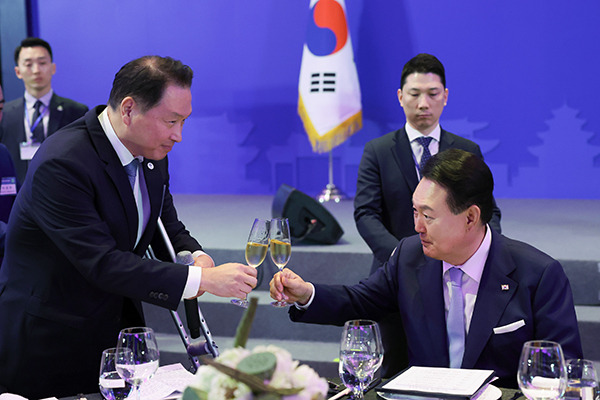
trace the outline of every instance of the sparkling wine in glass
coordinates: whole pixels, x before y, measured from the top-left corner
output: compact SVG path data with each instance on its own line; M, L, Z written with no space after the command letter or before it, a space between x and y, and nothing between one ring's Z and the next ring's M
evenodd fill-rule
M340 349L340 375L343 381L353 392L353 399L364 399L364 392L373 379L375 373L381 365L383 360L383 350L379 328L376 322L369 320L350 320L345 323L343 330Z
M140 388L141 384L151 378L158 368L159 364L159 353L155 333L151 328L145 327L124 328L119 334L117 345L117 351L124 349L130 349L132 353L123 352L118 354L123 355L116 358L116 368L119 376L136 388L137 395L137 399L140 400Z
M132 390L132 385L119 376L116 367L116 359L132 359L133 355L130 349L126 348L119 350L116 348L109 348L102 352L100 367L99 384L99 388L102 395L106 400L123 400L128 397Z
M259 219L258 218L254 220L247 242L245 252L245 256L247 264L255 268L261 265L265 258L268 250L269 240L269 220ZM241 307L248 308L249 302L245 299L233 299L231 302Z
M578 400L595 400L598 388L597 376L594 365L592 361L583 359L570 359L566 361L567 380L567 384L564 396L565 399Z
M561 346L556 342L537 340L525 342L522 351L517 376L519 387L527 399L532 400L553 400L561 398L565 391L567 381L567 377L564 358Z
M288 219L286 218L275 218L270 221L270 254L273 262L281 272L288 262L291 256L291 240ZM276 307L287 307L288 303L281 301L275 301L270 304Z

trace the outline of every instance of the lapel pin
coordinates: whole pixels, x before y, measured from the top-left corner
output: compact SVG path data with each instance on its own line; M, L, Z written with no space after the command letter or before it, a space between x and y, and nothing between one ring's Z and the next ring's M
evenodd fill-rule
M60 105L57 107L57 111L61 111L62 112L63 111L63 107L64 106Z
M509 289L509 285L507 284L502 284L501 286L501 290L504 291L508 291Z
M153 163L149 162L147 163L147 167L149 170L153 170L154 168L154 167Z

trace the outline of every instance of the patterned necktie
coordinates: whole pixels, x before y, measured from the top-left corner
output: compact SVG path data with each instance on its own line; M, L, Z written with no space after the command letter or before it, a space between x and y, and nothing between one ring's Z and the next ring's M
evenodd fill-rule
M464 352L465 338L464 304L461 286L463 273L461 269L453 267L449 271L451 283L450 297L450 301L447 322L447 330L449 346L450 368L460 368L461 366Z
M138 159L134 157L133 161L128 164L124 166L126 172L132 189L133 191L135 184L135 180L137 172L138 167L140 163Z
M39 99L34 106L35 110L30 124L31 128L36 122L39 117L40 119L35 127L32 132L32 141L34 142L41 143L45 139L43 123L43 119L40 118L41 112L42 106L43 108L43 104Z
M429 147L430 144L433 139L434 138L426 136L422 136L415 139L423 148L423 151L419 165L419 170L423 170L422 169L425 164L431 157L432 156L430 152Z

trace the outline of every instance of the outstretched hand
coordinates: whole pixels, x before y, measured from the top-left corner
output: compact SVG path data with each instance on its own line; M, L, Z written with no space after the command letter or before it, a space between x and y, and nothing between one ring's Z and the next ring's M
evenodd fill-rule
M248 293L257 285L257 270L247 265L236 263L227 263L211 268L204 268L202 272L202 276L199 290L197 296L201 295L205 291L221 297L230 297L245 298Z
M285 268L284 270L275 274L270 282L270 294L272 298L278 301L284 301L290 303L296 302L302 305L307 303L312 295L312 285L306 282L298 275L289 269Z

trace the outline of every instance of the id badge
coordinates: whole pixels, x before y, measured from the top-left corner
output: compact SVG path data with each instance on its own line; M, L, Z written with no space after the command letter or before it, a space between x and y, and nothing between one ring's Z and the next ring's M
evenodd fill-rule
M21 160L31 160L39 148L40 147L40 143L31 143L23 142L21 143L20 144L20 154Z
M0 187L0 196L16 195L17 193L17 188L16 177L2 177Z

